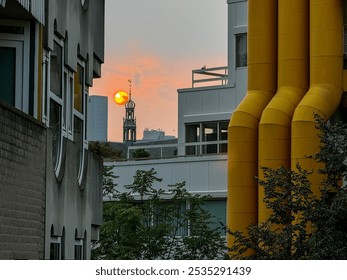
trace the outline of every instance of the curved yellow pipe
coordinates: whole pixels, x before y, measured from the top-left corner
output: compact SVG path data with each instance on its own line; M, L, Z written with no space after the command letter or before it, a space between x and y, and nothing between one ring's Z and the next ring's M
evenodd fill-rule
M282 166L290 168L291 160L290 150L291 142L291 123L294 111L307 90L309 85L309 73L308 69L309 65L308 33L309 29L309 0L280 0L278 4L278 91L263 112L259 125L259 167L263 166L277 168ZM264 194L263 188L258 188L258 218L259 222L266 220L271 212L263 202ZM259 169L259 177L262 178L262 170Z
M342 94L343 66L343 0L310 0L310 7L310 89L295 110L292 122L292 142L291 161L293 171L297 162L304 168L310 170L317 170L318 167L315 161L305 156L315 154L318 150L319 140L318 133L315 127L314 113L318 114L327 119L334 113L339 106ZM311 180L313 187L313 191L317 192L321 177L318 173L314 173Z
M258 125L262 111L271 99L276 90L277 84L275 79L277 68L276 58L277 54L277 0L248 0L248 91L246 96L233 114L229 124L228 133L228 190L227 213L227 223L229 228L234 231L237 230L244 232L247 226L251 223L257 223L257 184L254 178L257 174L258 158ZM228 242L230 246L232 241L229 237Z

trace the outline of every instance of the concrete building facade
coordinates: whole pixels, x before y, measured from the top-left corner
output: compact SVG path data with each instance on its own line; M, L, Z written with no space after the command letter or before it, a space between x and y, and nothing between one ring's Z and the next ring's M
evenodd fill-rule
M94 78L100 77L104 54L104 1L54 0L10 0L1 2L0 13L0 120L2 127L0 141L0 194L0 259L90 259L90 247L92 240L98 239L98 231L102 221L102 160L88 152L87 129L86 122L88 93Z
M98 96L94 95L88 97L88 117L87 121L88 129L88 133L87 135L88 141L94 141L107 142L107 138L108 128L107 130L108 122L108 96Z

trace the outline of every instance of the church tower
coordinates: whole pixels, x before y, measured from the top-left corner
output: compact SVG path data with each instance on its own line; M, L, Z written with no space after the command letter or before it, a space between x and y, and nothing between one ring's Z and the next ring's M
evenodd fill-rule
M125 116L123 119L123 142L126 143L131 142L135 142L136 140L136 119L134 114L135 108L135 103L136 102L132 101L131 95L132 97L131 90L131 80L129 80L129 99L125 104Z

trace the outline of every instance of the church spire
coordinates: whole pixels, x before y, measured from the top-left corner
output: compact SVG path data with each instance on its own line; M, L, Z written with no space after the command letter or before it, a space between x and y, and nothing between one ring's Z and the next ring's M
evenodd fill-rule
M131 93L132 87L132 80L130 79L128 80L129 84L129 99L125 104L125 118L123 118L123 142L135 142L136 140L136 119L134 114L135 108L135 103L132 99L132 91Z

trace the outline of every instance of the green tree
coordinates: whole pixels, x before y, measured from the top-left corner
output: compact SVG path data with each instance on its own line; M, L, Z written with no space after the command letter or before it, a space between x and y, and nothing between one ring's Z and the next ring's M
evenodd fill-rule
M150 156L150 153L146 150L142 148L141 149L137 149L132 153L132 157L136 159L147 158Z
M113 159L117 159L122 158L122 152L118 150L114 149L107 143L96 141L92 141L88 143L90 144L89 145L88 149L98 155L104 158Z
M263 167L264 179L258 181L260 186L264 188L265 197L264 201L268 208L272 210L270 217L264 222L257 225L249 225L247 235L229 230L234 240L233 245L230 249L230 257L234 259L347 259L347 195L344 183L347 172L347 126L339 122L325 122L316 115L317 127L320 132L321 145L318 153L311 157L325 166L319 172L324 176L320 186L320 193L316 195L312 193L309 179L311 172L303 169L298 165L296 172L284 168L272 169Z
M154 183L160 183L161 179L156 176L156 171L152 169L147 171L137 170L133 184L126 186L127 191L122 193L111 191L114 201L104 202L104 223L100 231L100 240L93 250L91 255L95 259L212 259L222 258L226 252L225 239L221 234L222 226L209 212L204 209L204 203L208 197L206 196L190 194L185 188L185 182L172 185L166 190L154 187Z

